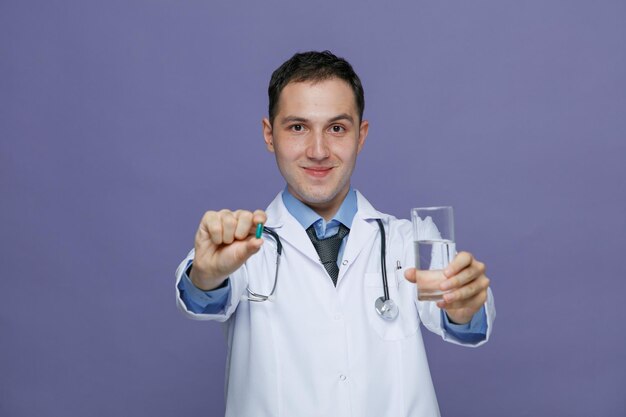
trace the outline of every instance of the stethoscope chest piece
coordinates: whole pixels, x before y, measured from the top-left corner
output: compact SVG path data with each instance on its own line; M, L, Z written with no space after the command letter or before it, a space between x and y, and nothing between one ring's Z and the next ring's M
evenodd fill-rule
M395 319L398 315L399 311L398 307L393 300L389 299L385 300L384 296L380 296L382 297L377 298L375 302L375 307L376 311L380 317L386 320L391 321Z

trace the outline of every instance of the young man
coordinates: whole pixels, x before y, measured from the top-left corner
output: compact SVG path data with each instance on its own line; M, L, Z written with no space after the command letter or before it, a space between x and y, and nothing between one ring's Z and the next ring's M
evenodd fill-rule
M263 133L268 150L275 154L278 168L288 184L265 211L208 211L202 219L195 238L195 247L177 269L178 306L192 318L225 322L229 353L227 365L226 416L438 416L439 412L419 328L419 323L453 343L476 346L487 341L496 314L484 265L467 252L458 254L444 273L447 278L442 288L451 290L440 303L417 301L415 284L426 276L413 268L413 244L411 223L376 211L360 193L350 187L350 178L368 133L368 122L363 119L364 98L361 83L349 63L327 51L296 54L273 73L269 88L269 117L263 120ZM384 232L386 245L385 257L389 298L397 305L399 314L390 320L380 316L375 308L376 300L383 294L381 238ZM260 239L254 236L259 222L275 233L280 242L266 233Z

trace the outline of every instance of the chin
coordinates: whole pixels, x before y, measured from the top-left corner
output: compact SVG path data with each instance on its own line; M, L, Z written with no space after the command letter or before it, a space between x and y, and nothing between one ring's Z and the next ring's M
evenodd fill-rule
M323 205L329 203L332 199L332 198L325 196L313 196L308 195L304 196L304 202L310 205L316 205L314 206Z
M339 193L341 189L334 189L330 190L326 189L321 190L309 189L303 190L296 190L305 203L315 205L321 205L326 204L332 201Z

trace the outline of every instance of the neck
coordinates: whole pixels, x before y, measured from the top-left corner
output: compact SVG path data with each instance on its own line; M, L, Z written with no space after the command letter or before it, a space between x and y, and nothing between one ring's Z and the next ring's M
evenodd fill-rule
M328 208L330 209L319 208L315 206L311 205L308 206L310 207L327 222L328 222L334 217L337 212L339 208L340 207Z
M324 203L311 203L303 200L296 194L290 189L291 194L313 210L327 222L331 220L335 216L345 199L351 187L347 186L346 188L329 201Z

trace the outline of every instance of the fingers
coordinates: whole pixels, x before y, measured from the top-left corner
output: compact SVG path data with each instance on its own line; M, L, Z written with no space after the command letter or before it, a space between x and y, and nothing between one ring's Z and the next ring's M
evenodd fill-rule
M446 270L442 271L417 270L413 268L407 268L404 273L405 278L418 286L420 290L433 291L440 289L448 292L443 295L443 300L436 303L439 308L444 309L452 321L459 324L468 323L476 312L480 309L487 299L490 280L485 275L486 268L484 263L480 262L467 252L460 252Z
M253 221L254 225L261 223L264 224L267 222L267 217L266 213L262 210L256 210L253 214Z
M209 241L215 245L231 244L236 240L242 240L247 239L250 234L254 234L257 223L265 223L267 219L266 213L261 210L257 210L253 212L242 210L238 210L234 212L225 209L218 211L207 211L201 221L196 237L196 240Z
M485 275L486 268L484 263L477 260L470 254L466 252L461 252L455 258L449 267L454 274L448 275L444 269L444 274L449 278L440 284L440 289L449 292L443 295L444 301L438 304L440 307L450 309L471 307L475 307L474 304L481 305L486 299L490 281Z
M471 264L473 260L473 256L467 252L459 252L455 257L444 270L444 273L448 278L452 276L457 274Z
M487 288L489 287L490 281L487 277L483 275L469 284L443 295L445 305L444 308L459 308L471 305L475 302L479 305L483 304L487 296Z
M453 268L452 270L457 271L451 275L446 273L447 267L444 273L448 278L440 286L441 290L446 291L457 288L459 288L484 275L486 268L485 264L474 259L471 255L466 252L463 252L454 259L457 260L458 256L462 254L467 254L470 264L465 264L466 258L461 259ZM466 265L463 269L457 270L459 265Z
M461 324L469 323L475 314L484 304L487 298L487 291L483 292L480 292L473 297L464 301L463 303L458 302L450 303L446 303L445 301L437 302L437 306L445 311L448 316L454 323Z
M196 243L207 241L211 241L216 244L220 244L222 239L222 228L218 213L213 211L207 211L202 218L196 236Z
M239 240L243 240L250 234L251 230L254 226L253 217L253 213L248 211L239 210L234 214L237 219L237 225L234 237Z
M234 213L228 210L222 210L218 213L220 213L222 228L221 226L222 234L221 241L225 244L231 244L234 240L235 236L235 232L238 224L238 219L235 218Z

